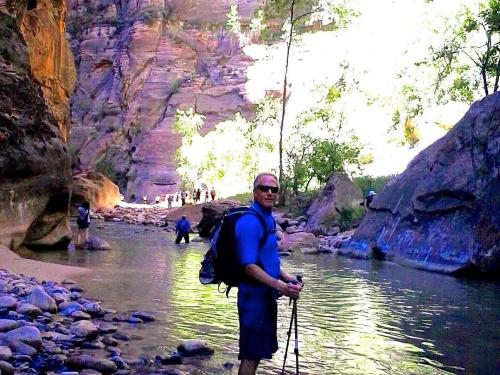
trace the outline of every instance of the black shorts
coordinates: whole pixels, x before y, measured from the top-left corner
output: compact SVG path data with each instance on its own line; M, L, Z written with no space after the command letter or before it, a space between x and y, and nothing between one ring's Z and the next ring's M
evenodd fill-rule
M239 346L240 350L238 358L252 360L268 359L272 358L272 354L276 352L278 348L277 337L277 302L270 289L265 293L258 292L254 293L248 290L243 291L240 289L238 293L238 309L240 328Z
M84 220L77 220L77 223L78 229L85 229L89 228L90 223L88 221Z

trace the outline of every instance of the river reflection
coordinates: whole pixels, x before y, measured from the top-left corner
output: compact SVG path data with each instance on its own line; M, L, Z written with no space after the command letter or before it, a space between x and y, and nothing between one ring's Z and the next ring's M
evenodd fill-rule
M493 374L500 372L500 284L496 282L465 281L442 275L414 270L389 263L358 261L330 255L295 255L281 260L288 271L302 274L307 285L298 305L301 374L439 374L462 373ZM120 224L99 223L92 228L93 233L109 242L114 250L105 252L70 251L48 252L25 252L23 256L65 264L86 266L96 270L90 279L79 280L89 296L104 300L103 305L117 310L140 309L155 311L158 321L135 328L144 339L123 346L123 355L152 355L172 351L181 341L192 338L203 338L216 350L216 354L204 363L200 374L224 373L221 366L226 362L237 362L238 338L237 332L236 291L232 291L229 298L217 292L215 287L201 285L197 278L199 266L207 245L202 243L175 246L171 235L160 230ZM273 360L262 364L261 373L280 374L291 310L286 299L280 300L279 334L280 349ZM293 339L287 360L289 373L294 373Z

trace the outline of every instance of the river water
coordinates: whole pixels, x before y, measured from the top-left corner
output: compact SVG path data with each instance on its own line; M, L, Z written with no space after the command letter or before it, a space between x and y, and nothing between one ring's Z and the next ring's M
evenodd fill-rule
M500 283L461 279L407 268L387 262L354 260L330 254L304 255L297 253L282 259L283 267L289 272L302 274L306 283L302 297L298 302L298 328L301 374L500 374ZM25 251L23 255L34 259L88 267L95 270L89 279L78 280L86 292L85 296L103 300L103 306L117 310L140 309L155 312L158 321L133 328L143 339L123 347L124 356L165 354L175 349L183 340L201 338L216 350L214 356L202 362L200 373L207 374L231 373L222 369L224 362L236 363L232 372L236 374L238 345L236 302L236 291L232 291L229 300L214 287L201 285L197 278L200 262L208 246L203 243L175 246L172 235L157 228L105 223L95 223L90 232L108 241L113 246L113 251L97 252L68 250L40 252ZM279 305L279 337L280 349L273 360L264 362L259 373L280 374L291 310L286 299L282 298ZM289 373L294 373L295 358L292 339L287 362Z

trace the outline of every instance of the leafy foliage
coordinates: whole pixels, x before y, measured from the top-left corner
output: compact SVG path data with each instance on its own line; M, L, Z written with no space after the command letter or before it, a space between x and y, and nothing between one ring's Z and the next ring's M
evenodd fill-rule
M380 192L384 187L387 184L396 176L394 175L390 175L388 176L378 176L376 177L372 176L368 176L354 177L353 181L362 191L365 197L371 189L376 192Z

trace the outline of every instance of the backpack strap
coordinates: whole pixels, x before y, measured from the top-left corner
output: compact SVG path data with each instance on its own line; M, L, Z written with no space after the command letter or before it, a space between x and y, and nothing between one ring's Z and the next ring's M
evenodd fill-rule
M267 239L272 232L269 231L267 223L265 217L259 212L251 207L247 210L247 214L251 214L257 217L262 226L264 230L264 234L260 241L259 242L259 252L261 251ZM274 232L276 227L274 222Z

